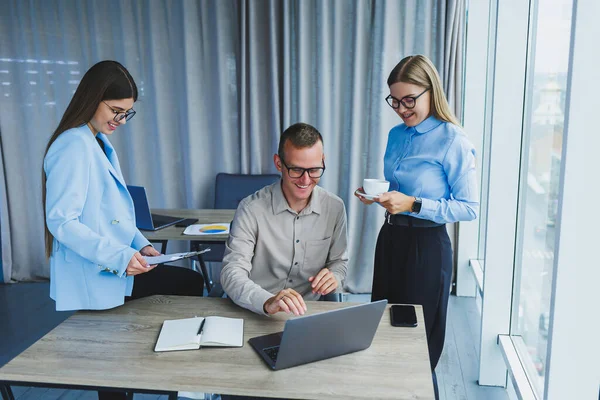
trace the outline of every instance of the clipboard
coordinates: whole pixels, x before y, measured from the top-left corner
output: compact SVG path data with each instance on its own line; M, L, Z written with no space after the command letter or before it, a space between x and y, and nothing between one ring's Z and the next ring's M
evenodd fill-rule
M144 256L144 258L150 266L151 265L159 264L163 263L176 261L200 255L209 251L210 251L210 247L199 251L175 253L165 255L155 256Z

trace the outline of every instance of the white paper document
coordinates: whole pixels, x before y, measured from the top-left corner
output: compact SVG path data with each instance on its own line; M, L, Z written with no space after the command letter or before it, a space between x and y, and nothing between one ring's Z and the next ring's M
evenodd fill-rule
M230 223L213 223L209 224L194 224L187 227L186 228L183 233L185 235L213 235L228 234L230 229Z
M179 260L196 256L204 253L210 251L210 248L207 248L200 251L195 252L191 252L175 253L165 255L157 256L144 256L144 260L145 259L149 265L153 265L162 263L171 262Z

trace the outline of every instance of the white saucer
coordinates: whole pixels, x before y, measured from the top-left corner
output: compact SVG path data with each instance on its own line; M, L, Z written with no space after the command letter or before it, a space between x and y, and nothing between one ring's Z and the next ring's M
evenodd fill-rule
M368 200L373 200L379 197L380 195L381 194L374 195L370 195L358 190L358 188L355 192L355 193Z

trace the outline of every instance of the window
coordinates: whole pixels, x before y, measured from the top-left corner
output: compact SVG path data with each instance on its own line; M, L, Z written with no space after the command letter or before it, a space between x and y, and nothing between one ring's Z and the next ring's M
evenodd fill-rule
M532 385L541 398L543 393L547 353L547 346L555 248L555 227L558 205L564 115L571 30L571 13L573 6L573 0L540 0L533 11L533 39L528 59L529 67L525 97L525 110L523 124L523 144L519 196L518 219L511 331L515 345Z
M486 127L480 134L483 145L482 181L487 205L480 235L478 256L485 260L485 271L481 273L481 259L472 261L483 276L479 370L479 385L506 386L508 377L518 398L535 399L598 398L597 359L593 354L597 347L597 319L585 317L597 314L597 245L596 224L588 222L594 217L581 206L581 199L598 199L599 186L593 184L593 168L600 142L600 136L589 133L590 119L598 110L599 80L589 78L595 76L600 55L597 49L599 3L570 0L504 0L490 3L489 28L471 23L485 19L485 9L470 20L470 28L477 27L467 44L468 48L489 33L488 72L484 84L476 71L483 71L482 51L467 53L467 65L479 63L479 68L471 68L465 84L485 88L485 108L479 107L476 114L484 116L491 109L491 133L487 135L487 123L477 123ZM488 2L470 2L472 6Z

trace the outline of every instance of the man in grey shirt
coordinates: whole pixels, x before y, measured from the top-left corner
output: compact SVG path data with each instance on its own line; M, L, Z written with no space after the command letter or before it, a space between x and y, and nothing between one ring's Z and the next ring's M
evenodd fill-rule
M285 130L280 139L278 154L274 155L275 166L282 174L281 181L262 189L241 201L235 214L225 252L221 274L221 283L225 292L237 304L259 314L274 314L281 311L301 316L307 309L304 300L316 300L341 288L347 269L347 228L345 207L342 200L317 185L325 169L322 137L317 129L307 124L297 123Z

